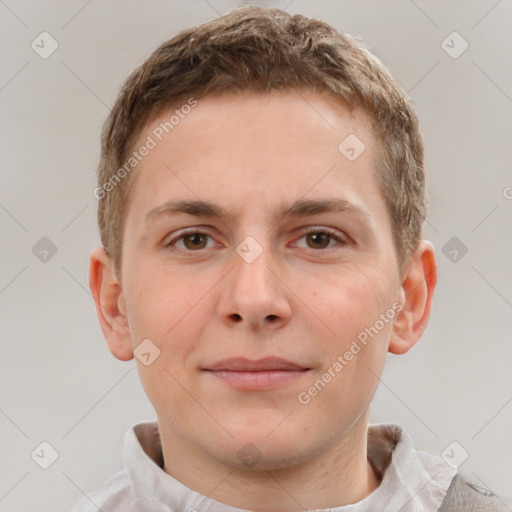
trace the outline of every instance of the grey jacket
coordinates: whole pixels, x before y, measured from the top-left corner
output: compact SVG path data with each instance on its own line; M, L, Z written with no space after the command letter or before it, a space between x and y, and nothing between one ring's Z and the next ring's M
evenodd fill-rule
M438 512L511 512L512 508L492 492L478 485L469 482L467 478L457 473L454 478L440 507Z

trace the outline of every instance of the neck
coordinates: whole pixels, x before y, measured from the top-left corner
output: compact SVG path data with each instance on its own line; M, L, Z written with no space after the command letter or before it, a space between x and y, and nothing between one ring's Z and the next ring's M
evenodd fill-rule
M173 432L160 432L164 459L164 470L187 487L209 498L232 507L269 512L295 511L338 507L356 503L372 493L380 484L380 480L375 474L367 459L367 417L363 415L344 437L331 445L309 460L285 469L263 470L233 468L213 458L206 458L203 451L186 443Z

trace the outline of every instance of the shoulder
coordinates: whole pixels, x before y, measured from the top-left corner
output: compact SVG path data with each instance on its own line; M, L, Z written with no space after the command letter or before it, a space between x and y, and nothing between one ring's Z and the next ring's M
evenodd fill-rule
M511 510L507 504L498 496L488 489L471 482L469 478L464 475L457 473L454 477L438 512L506 512Z

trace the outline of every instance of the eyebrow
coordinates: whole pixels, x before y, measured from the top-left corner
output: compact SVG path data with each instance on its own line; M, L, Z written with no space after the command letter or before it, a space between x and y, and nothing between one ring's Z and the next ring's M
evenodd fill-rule
M362 208L346 200L340 199L300 199L287 206L281 207L278 215L279 219L291 217L303 217L321 213L338 212L352 213L367 221L369 220L369 214ZM182 200L178 201L169 201L152 209L145 216L146 223L157 217L184 214L195 216L213 218L229 221L234 221L235 215L225 209L221 206L208 201L198 200Z

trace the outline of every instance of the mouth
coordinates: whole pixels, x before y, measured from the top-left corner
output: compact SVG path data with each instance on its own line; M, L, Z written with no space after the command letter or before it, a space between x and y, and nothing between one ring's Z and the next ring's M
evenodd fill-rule
M271 357L258 360L251 360L243 358L239 358L225 359L203 369L203 371L227 385L242 390L268 390L280 388L290 384L306 375L312 369L299 364L281 358Z

